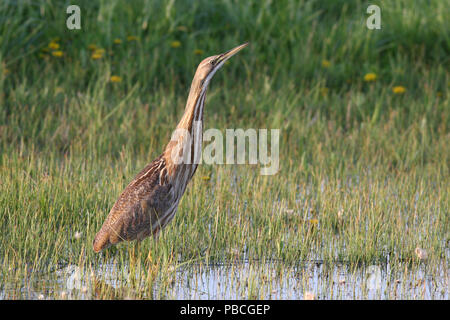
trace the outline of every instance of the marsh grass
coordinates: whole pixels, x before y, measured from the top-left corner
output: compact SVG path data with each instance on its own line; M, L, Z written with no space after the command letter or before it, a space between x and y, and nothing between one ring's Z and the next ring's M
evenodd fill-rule
M271 294L263 284L278 279L286 291L290 270L310 261L320 261L326 274L338 282L333 266L344 265L349 278L367 265L383 265L403 275L402 286L426 266L425 276L448 278L449 240L449 100L449 8L441 1L399 1L381 4L383 29L379 31L366 30L365 1L196 2L135 1L79 2L82 12L82 31L68 31L64 3L4 1L0 5L0 179L0 288L11 298L38 297L25 294L23 289L36 286L50 298L178 298L168 293L184 274L226 263L241 276L229 275L246 290L237 289L229 282L230 297L243 298L303 297L297 294ZM208 94L204 128L280 128L280 170L276 176L259 176L259 166L201 165L182 200L177 215L158 240L121 244L97 256L92 252L92 240L116 198L137 172L162 151L181 115L194 69L202 58L223 51L247 40L252 45L228 63L214 80ZM65 286L51 282L38 283L63 268L76 265L87 275L109 267L115 284L95 280L94 292L87 296L60 296ZM317 287L308 285L306 271L300 273L301 292L313 290L322 298L349 298L324 279ZM65 55L54 58L47 45L56 40ZM429 252L428 261L419 261L413 252L417 246ZM100 59L92 59L91 43L104 50ZM405 287L401 298L424 298ZM407 88L404 94L394 94L392 88L398 84ZM370 71L378 76L372 83L363 80ZM120 82L110 82L112 74L122 77ZM374 298L397 298L389 293ZM181 43L176 49L170 44L175 40ZM239 272L243 260L250 264ZM209 287L211 298L218 297Z

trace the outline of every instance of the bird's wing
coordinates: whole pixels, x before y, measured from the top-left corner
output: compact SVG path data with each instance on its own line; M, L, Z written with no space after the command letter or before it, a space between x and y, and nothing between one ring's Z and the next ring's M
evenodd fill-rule
M162 215L167 211L166 206L172 202L170 198L173 196L172 187L164 177L165 166L165 162L164 158L160 156L142 170L128 186L124 190L114 205L100 230L97 234L94 241L94 251L97 252L114 244L126 240L142 239L152 234L157 227Z

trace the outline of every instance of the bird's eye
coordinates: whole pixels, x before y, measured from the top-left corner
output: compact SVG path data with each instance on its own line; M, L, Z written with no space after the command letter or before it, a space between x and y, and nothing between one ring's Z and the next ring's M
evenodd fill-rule
M215 59L214 59L210 61L210 64L214 66L216 61Z

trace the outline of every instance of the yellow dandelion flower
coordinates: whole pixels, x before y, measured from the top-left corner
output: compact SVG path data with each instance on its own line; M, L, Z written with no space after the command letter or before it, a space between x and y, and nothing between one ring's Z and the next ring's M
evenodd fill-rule
M179 41L172 41L174 42L170 42L172 43L170 44L172 48L177 48L181 46L181 42Z
M98 47L94 44L89 44L88 47L88 49L92 50L96 50L97 48Z
M322 60L322 65L324 68L328 68L331 64L329 60Z
M308 221L312 226L316 226L318 223L319 222L318 219L311 219Z
M48 47L53 50L56 50L60 48L60 45L57 43L52 41L52 42L49 43Z
M201 55L205 52L203 50L199 49L195 49L194 52L194 54L199 55Z
M114 44L121 44L122 42L122 40L118 38L117 38L113 40Z
M396 86L394 87L393 87L392 91L394 92L392 93L398 94L402 94L406 92L406 88L402 86Z
M122 80L122 78L120 76L114 75L112 77L111 75L110 81L116 83L121 82Z
M375 81L377 77L378 76L374 73L367 73L364 77L364 81L369 82Z
M100 59L102 58L102 54L100 53L94 52L91 56L91 58L95 60Z
M59 51L59 50L57 51L53 51L52 54L54 57L62 57L64 53L62 52L64 51Z
M127 41L136 41L139 39L135 36L128 36L127 39Z
M206 181L210 180L210 176L202 176L202 180Z
M105 49L101 48L97 48L99 49L95 49L94 52L94 53L103 55L105 53Z

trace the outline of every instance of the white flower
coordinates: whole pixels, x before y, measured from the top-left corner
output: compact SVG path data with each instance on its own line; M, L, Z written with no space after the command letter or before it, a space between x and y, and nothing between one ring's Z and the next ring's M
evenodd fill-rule
M314 294L315 293L309 292L305 292L304 296L304 300L315 300L316 298Z
M428 258L428 254L426 250L418 247L415 250L415 252L417 256L420 260L426 260Z

